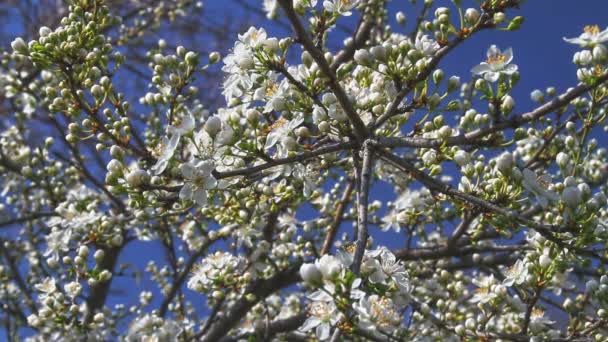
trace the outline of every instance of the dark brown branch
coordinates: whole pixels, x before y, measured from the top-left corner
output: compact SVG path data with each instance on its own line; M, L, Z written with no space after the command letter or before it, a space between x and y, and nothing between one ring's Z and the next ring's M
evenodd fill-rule
M351 179L347 184L343 194L336 208L336 211L332 223L327 232L324 242L320 251L320 254L323 255L329 253L338 230L343 220L344 213L347 205L350 201L354 187L354 183Z
M243 295L227 308L224 314L214 323L206 334L200 338L200 342L207 342L218 341L228 333L247 313L250 309L262 299L281 289L290 285L296 282L300 279L299 274L300 263L298 262L289 268L276 274L270 278L257 280L249 284L243 293ZM254 299L248 299L248 294L253 295Z

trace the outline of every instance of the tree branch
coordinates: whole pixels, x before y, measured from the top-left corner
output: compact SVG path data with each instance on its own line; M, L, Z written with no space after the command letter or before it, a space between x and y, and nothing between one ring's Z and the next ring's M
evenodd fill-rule
M297 14L293 8L292 0L277 0L280 4L292 25L297 37L303 46L311 55L323 73L329 80L328 84L335 95L342 108L349 119L354 128L355 135L360 142L369 135L369 131L357 113L344 90L340 85L335 74L332 70L324 56L322 51L317 48L311 40L299 19Z

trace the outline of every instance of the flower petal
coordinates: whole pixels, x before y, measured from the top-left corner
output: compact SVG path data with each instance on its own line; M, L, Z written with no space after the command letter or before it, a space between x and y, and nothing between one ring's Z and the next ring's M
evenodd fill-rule
M485 73L491 70L490 66L487 63L483 62L481 64L477 65L471 69L471 72L476 75L480 75Z
M505 58L505 64L507 64L511 62L513 58L513 49L510 47L503 52L503 54Z
M317 338L321 340L325 340L329 338L330 336L330 328L329 324L321 324L316 327L316 332Z
M190 180L194 178L197 172L196 168L193 164L189 163L184 163L180 165L180 171L183 177Z
M207 190L202 187L197 187L194 191L192 195L192 197L193 201L202 206L207 204Z
M179 198L183 200L188 200L192 198L192 184L190 183L185 183L182 187L179 194Z
M569 38L563 37L563 40L568 43L579 45L583 46L586 45L587 41L579 37L573 38Z
M484 74L484 79L488 81L493 83L497 81L499 81L498 80L500 76L500 72L489 71Z
M318 326L321 322L319 319L313 316L310 316L299 329L300 330L305 332L314 328Z
M501 71L504 73L510 75L517 71L518 70L518 66L514 64L508 64L510 65L506 65L506 67Z

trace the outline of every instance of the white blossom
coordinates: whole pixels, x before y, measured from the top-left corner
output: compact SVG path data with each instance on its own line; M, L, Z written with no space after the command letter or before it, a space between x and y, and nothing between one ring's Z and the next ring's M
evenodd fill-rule
M481 76L486 80L490 82L497 82L501 74L511 75L519 69L516 64L510 64L513 59L513 53L511 48L506 49L503 53L496 45L492 45L488 50L487 55L487 60L476 66L471 70L473 74Z
M208 190L215 188L218 182L212 174L216 164L209 160L197 160L195 159L190 162L180 165L180 170L185 181L180 191L179 195L180 199L193 201L199 205L207 205Z
M579 45L582 47L592 47L598 44L601 44L608 41L608 27L602 31L598 25L589 25L584 27L584 31L579 37L571 38L562 38L567 42L573 44Z

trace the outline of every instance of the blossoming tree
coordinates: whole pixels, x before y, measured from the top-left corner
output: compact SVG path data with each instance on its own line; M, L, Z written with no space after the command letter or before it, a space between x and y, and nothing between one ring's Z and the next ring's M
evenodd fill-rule
M0 135L0 180L3 184L0 223L0 298L4 328L9 339L51 340L202 341L300 341L589 340L608 339L608 267L607 150L600 145L608 100L608 30L589 25L579 37L564 40L579 48L574 57L579 83L565 90L532 91L535 108L516 110L512 94L520 77L513 50L490 46L485 60L471 66L471 74L447 77L437 65L466 40L483 30L518 30L523 20L517 13L521 0L486 0L474 7L459 0L437 4L430 0L411 7L411 14L387 12L388 0L265 0L262 5L268 16L289 25L291 34L272 38L264 28L252 27L241 34L223 59L217 51L204 55L163 41L146 52L151 77L147 89L123 88L124 45L150 32L144 23L128 28L103 0L66 0L68 11L55 27L41 27L37 38L29 42L17 37L0 62L0 97L10 100L13 110ZM225 106L209 109L200 99L194 79L221 64ZM151 260L145 270L135 270L122 259L134 247L141 258ZM156 8L155 12L187 12L192 1L179 1ZM372 190L381 183L392 185L396 197L374 198ZM330 43L337 30L348 30L348 37L337 50ZM138 273L155 284L137 294ZM153 256L144 246L157 242L166 257ZM387 236L401 248L382 246Z

